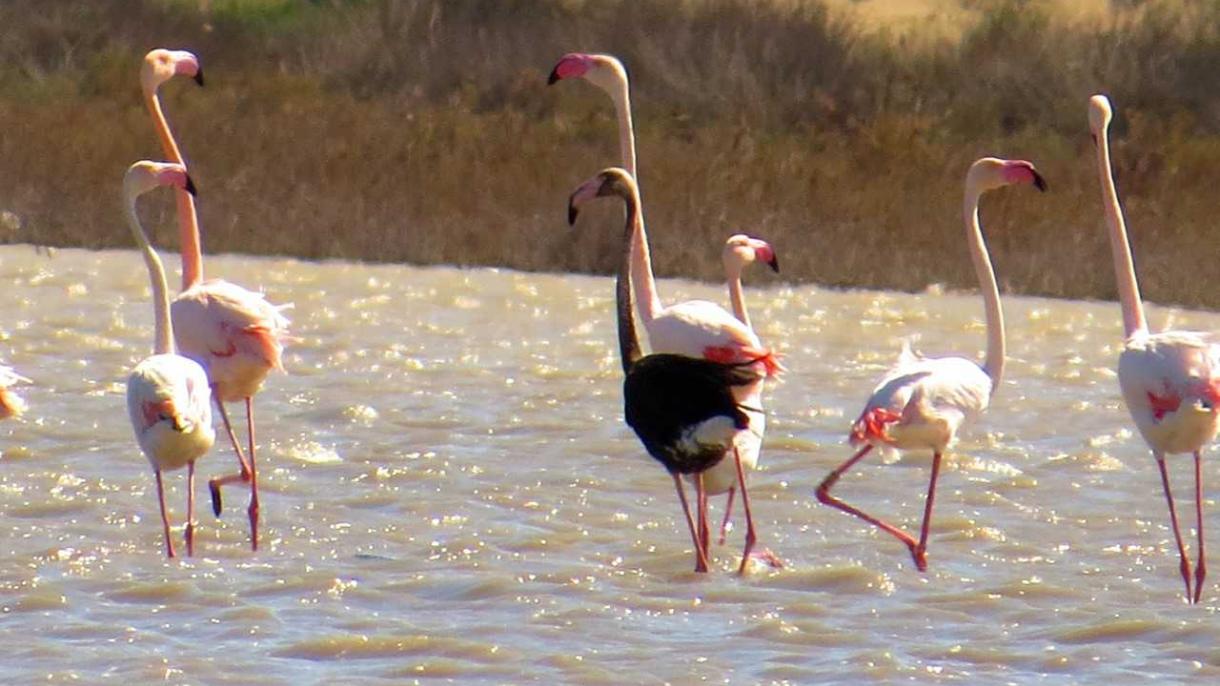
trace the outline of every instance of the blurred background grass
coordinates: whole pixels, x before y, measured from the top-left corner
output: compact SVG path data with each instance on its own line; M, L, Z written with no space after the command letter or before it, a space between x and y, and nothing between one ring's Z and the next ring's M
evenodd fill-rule
M1045 196L1019 188L986 199L984 221L1001 281L1010 292L1071 297L1115 297L1085 108L1090 93L1105 92L1116 102L1115 161L1146 297L1155 301L1220 306L1220 294L1207 280L1214 271L1220 159L1220 0L943 0L202 0L3 0L0 12L0 211L9 211L3 241L93 248L129 245L118 207L119 179L131 160L161 156L138 92L139 59L151 47L188 48L201 56L208 84L201 90L185 79L165 86L162 98L198 182L205 251L608 273L613 269L620 210L610 204L592 209L575 232L564 225L566 196L578 182L618 160L614 115L608 97L584 82L544 85L550 66L569 50L617 54L631 70L643 189L658 274L718 279L720 245L728 234L744 230L776 244L787 279L841 286L919 289L933 283L970 288L974 283L960 222L961 182L972 159L989 154L1035 161L1052 186ZM146 209L163 248L176 248L169 198L156 198Z

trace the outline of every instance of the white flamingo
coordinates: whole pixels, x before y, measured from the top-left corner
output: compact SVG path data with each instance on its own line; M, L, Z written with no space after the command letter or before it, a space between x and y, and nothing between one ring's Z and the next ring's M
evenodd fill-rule
M207 369L217 407L240 464L240 472L210 480L209 485L214 513L219 516L222 508L221 486L244 480L250 483L251 497L248 509L252 549L258 549L259 496L255 454L256 442L252 399L272 369L280 369L283 344L287 337L287 319L262 295L221 279L203 280L202 251L196 211L191 195L180 191L178 198L182 263L182 291L174 300L171 308L179 346L186 355L200 362ZM173 162L186 165L162 110L158 96L158 87L176 75L191 76L202 86L203 78L198 58L190 52L155 49L146 55L141 74L141 82L144 98L166 156ZM248 432L248 457L243 451L232 427L223 403L244 401Z
M1157 462L1180 560L1180 571L1186 587L1186 602L1199 602L1206 571L1204 542L1201 449L1217 435L1220 400L1220 348L1209 334L1183 331L1148 332L1124 220L1112 174L1108 138L1112 112L1108 98L1096 94L1089 101L1089 122L1098 157L1098 169L1124 323L1125 341L1118 363L1118 379L1125 404ZM1191 589L1191 566L1180 531L1165 458L1167 454L1192 453L1194 457L1198 552L1193 595Z
M926 550L930 519L943 452L954 443L959 427L985 410L1002 377L1005 355L1004 327L998 287L979 223L979 199L984 192L1013 184L1031 184L1043 191L1047 185L1030 162L983 158L973 163L966 176L964 210L968 244L984 302L988 337L984 364L962 357L927 358L914 354L905 344L898 361L875 388L850 433L851 444L864 446L827 476L816 490L819 501L858 517L896 537L907 545L919 571L927 569ZM830 490L840 477L878 445L903 450L930 449L933 453L932 469L918 542L905 532L830 495Z
M196 361L176 353L164 269L155 249L151 246L139 222L136 206L138 196L159 186L172 186L193 193L193 186L183 167L177 164L142 161L130 166L124 180L124 196L128 222L142 253L150 275L155 315L155 353L141 361L130 374L127 384L128 412L138 444L154 469L167 556L172 558L175 554L165 500L162 472L187 467L187 521L184 534L188 555L194 552L194 483L195 461L206 454L215 441L210 404L211 396L206 372Z
M749 325L717 304L701 300L684 301L665 307L661 303L652 269L642 206L635 215L631 244L632 263L630 277L639 314L653 352L678 354L728 363L738 363L756 360L768 377L778 377L783 369L776 355L764 346ZM569 78L583 78L605 91L613 100L619 124L620 149L625 169L634 177L636 173L635 141L630 110L629 85L626 71L618 59L610 55L571 53L561 58L549 74L548 85ZM765 424L761 400L764 382L761 378L754 384L732 390L741 402L760 411L749 413L750 431L755 437L741 444L741 458L745 469L752 472L757 466ZM708 494L730 493L726 514L730 514L732 489L737 481L733 461L725 460L704 474ZM780 560L765 549L756 554L774 566L780 566ZM703 531L705 546L709 532Z

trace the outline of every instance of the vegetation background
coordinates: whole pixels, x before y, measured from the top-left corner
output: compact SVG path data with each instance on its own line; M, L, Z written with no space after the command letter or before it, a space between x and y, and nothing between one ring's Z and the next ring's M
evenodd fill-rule
M96 248L129 244L118 208L119 178L131 160L161 155L138 93L139 60L150 47L188 48L201 56L208 85L201 90L185 79L163 88L166 107L198 184L206 251L598 272L613 270L619 208L593 208L575 231L565 225L565 199L576 183L619 160L611 102L587 82L544 85L551 66L567 51L610 52L631 69L643 188L658 274L717 279L720 247L725 236L742 230L772 240L781 255L783 278L839 286L920 289L934 283L970 288L974 282L961 228L961 184L970 161L986 154L1034 160L1052 187L1045 196L1022 189L992 195L984 204L984 220L1001 280L1010 292L1070 297L1115 297L1085 105L1089 94L1104 91L1116 102L1115 162L1147 298L1193 306L1220 306L1220 291L1209 284L1216 272L1220 166L1220 3L1215 0L943 0L0 0L0 210L3 241ZM147 203L163 248L176 248L169 198Z

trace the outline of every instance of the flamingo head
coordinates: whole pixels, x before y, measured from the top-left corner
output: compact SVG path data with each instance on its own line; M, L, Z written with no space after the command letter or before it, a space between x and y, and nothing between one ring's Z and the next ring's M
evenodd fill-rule
M1048 187L1044 179L1031 162L1020 160L1008 160L991 157L978 159L971 167L967 176L967 185L975 188L980 192L1011 185L1026 184L1032 185L1040 191L1046 191Z
M616 195L625 199L630 199L634 194L634 181L629 172L620 168L613 167L603 170L583 183L570 195L568 207L568 217L569 225L574 225L579 212L579 208L584 202L597 197Z
M726 270L737 274L748 264L757 261L761 261L770 266L773 271L779 272L778 260L774 250L770 244L765 241L742 234L736 234L727 239L722 256Z
M1105 134L1112 119L1112 107L1109 99L1104 95L1098 94L1091 97L1089 101L1089 120L1090 130L1095 142Z
M177 75L191 76L199 86L204 86L204 79L202 69L198 57L189 51L181 50L155 49L146 54L141 71L141 83L146 93L153 93L165 82Z
M129 168L124 179L124 189L127 196L132 198L160 186L170 186L183 189L194 195L196 190L193 182L181 164L143 160L135 163Z
M567 53L556 63L548 78L548 86L558 81L573 78L583 78L604 90L609 91L617 85L627 83L626 70L618 59L610 55L579 53Z

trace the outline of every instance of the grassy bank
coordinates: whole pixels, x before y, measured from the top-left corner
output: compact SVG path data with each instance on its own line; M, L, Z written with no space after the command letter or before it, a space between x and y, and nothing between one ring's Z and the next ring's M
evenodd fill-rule
M951 16L893 29L836 2L721 0L443 0L211 0L201 12L199 0L8 0L0 9L0 204L23 220L5 241L88 247L128 245L116 198L123 168L136 158L160 156L138 93L138 61L151 46L187 47L201 55L209 85L174 82L164 89L165 105L198 180L206 251L610 272L620 213L614 206L592 209L575 232L564 225L565 197L578 182L619 159L609 99L585 82L545 86L545 75L560 54L574 50L615 52L632 71L642 179L658 274L718 278L720 244L728 234L744 229L776 244L788 279L847 286L919 289L933 282L969 288L974 282L960 227L961 184L968 162L985 153L1031 159L1051 182L1051 194L1011 190L987 199L983 217L1001 280L1010 291L1071 297L1114 297L1085 110L1088 95L1106 91L1116 102L1115 160L1147 298L1190 305L1220 306L1220 291L1208 287L1217 239L1215 182L1220 173L1220 4L1126 0L1082 17L1050 2L964 2ZM149 223L161 221L160 244L175 246L168 199L149 199Z

